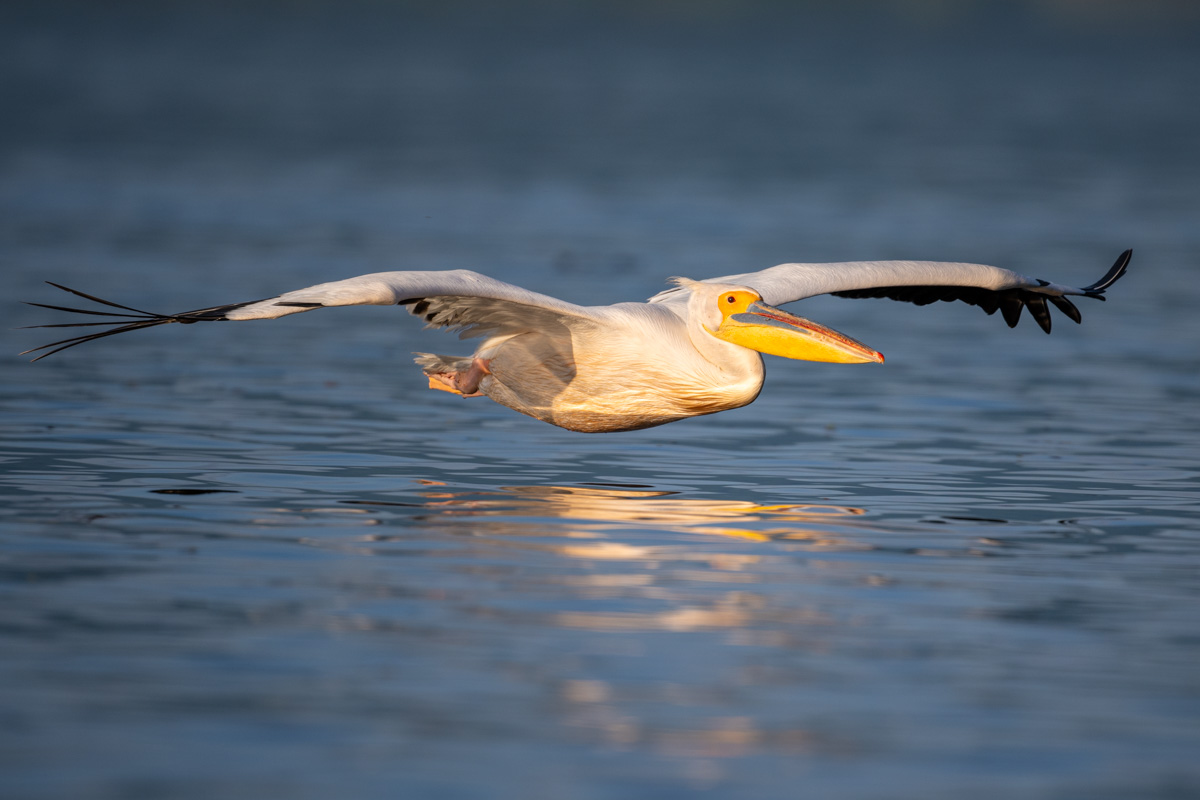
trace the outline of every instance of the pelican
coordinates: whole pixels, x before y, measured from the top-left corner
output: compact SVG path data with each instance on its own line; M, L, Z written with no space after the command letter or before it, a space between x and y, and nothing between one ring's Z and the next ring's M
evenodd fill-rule
M629 431L745 406L757 399L764 382L763 353L798 360L845 363L883 363L884 355L848 336L777 307L822 293L849 298L885 298L925 305L938 301L961 301L981 307L989 316L999 309L1008 326L1015 327L1025 307L1045 332L1052 330L1047 301L1078 324L1082 318L1070 295L1104 300L1104 292L1125 273L1133 251L1126 249L1100 281L1076 289L981 264L918 261L875 261L832 263L786 263L759 271L697 281L675 277L672 287L645 301L582 307L466 270L381 272L308 287L263 300L235 303L166 315L142 311L49 282L52 286L115 310L94 310L30 303L43 308L106 317L106 320L30 327L109 326L105 329L28 350L26 354L46 350L33 361L95 339L163 324L273 319L320 308L361 305L400 305L430 326L459 331L459 338L483 339L472 355L414 354L431 387L464 397L485 396L516 411L575 432Z

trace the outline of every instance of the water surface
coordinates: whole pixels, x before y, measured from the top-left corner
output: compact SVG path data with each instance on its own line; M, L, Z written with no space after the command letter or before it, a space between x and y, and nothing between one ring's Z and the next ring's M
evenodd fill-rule
M676 273L698 278L797 260L910 257L993 262L1063 283L1091 283L1124 247L1135 246L1134 266L1104 304L1082 301L1083 327L1060 318L1047 338L1027 319L1014 331L976 309L824 298L792 307L884 351L884 367L769 362L767 388L752 407L645 431L592 437L559 430L488 403L429 391L408 353L466 348L386 308L341 309L251 325L174 326L79 348L31 366L13 357L0 366L0 756L6 797L905 797L1184 798L1200 793L1200 630L1200 281L1196 30L1189 15L1094 17L1014 4L939 15L922 5L857 16L825 8L489 13L308 5L294 14L266 4L219 11L18 7L3 12L4 103L23 112L0 133L0 261L12 325L38 324L53 316L14 301L61 302L44 278L165 312L245 299L375 270L471 268L584 304L646 298ZM48 341L39 331L5 334L11 353Z

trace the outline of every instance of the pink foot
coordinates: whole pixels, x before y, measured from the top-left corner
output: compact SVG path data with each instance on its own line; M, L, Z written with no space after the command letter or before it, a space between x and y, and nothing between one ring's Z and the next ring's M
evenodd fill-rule
M478 391L480 383L484 376L491 374L488 368L490 362L476 357L468 369L456 372L442 373L427 373L430 388L451 392L466 397L478 397L483 395Z

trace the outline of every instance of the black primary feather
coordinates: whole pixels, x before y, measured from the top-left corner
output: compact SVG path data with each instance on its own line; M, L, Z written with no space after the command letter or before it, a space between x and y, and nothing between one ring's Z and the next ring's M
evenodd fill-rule
M61 340L24 351L21 355L48 350L31 361L36 361L80 344L117 334L170 323L190 324L195 322L224 321L228 312L260 301L250 301L199 309L166 315L143 311L99 298L59 284L47 281L51 285L61 290L99 304L132 313L123 313L58 306L36 303L26 304L48 309L86 315L108 317L108 321L73 323L59 323L24 327L29 328L53 328L109 326L110 329Z
M1081 323L1081 315L1078 309L1067 297L1047 294L1029 289L1010 289L997 291L973 287L951 286L895 286L879 287L833 292L834 296L848 298L886 298L922 306L939 301L959 301L982 308L989 316L999 310L1009 327L1016 327L1023 309L1028 308L1035 320L1046 333L1051 333L1052 318L1046 304L1047 300L1075 323ZM1126 249L1101 279L1080 290L1089 298L1104 300L1104 292L1126 273L1132 254L1132 249ZM1042 286L1049 285L1044 281L1038 281Z
M1110 269L1101 279L1089 286L1083 288L1089 295L1102 293L1124 275L1130 262L1132 254L1132 249L1127 249L1119 256Z

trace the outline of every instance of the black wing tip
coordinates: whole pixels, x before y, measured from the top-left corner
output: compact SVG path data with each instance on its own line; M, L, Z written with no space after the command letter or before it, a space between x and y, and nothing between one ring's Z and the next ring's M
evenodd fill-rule
M1020 319L1022 310L1025 308L1025 302L1023 297L1015 293L1010 294L1003 294L999 297L1001 314L1008 327L1015 328Z
M26 326L30 328L52 327L115 326L110 329L54 342L24 351L19 355L25 355L43 350L49 351L31 359L31 363L77 345L116 334L169 323L180 323L187 324L204 321L225 321L229 311L263 301L250 301L206 308L166 315L138 310L96 297L51 281L44 282L61 290L103 305L134 313L121 313L83 309L34 303L26 304L54 310L87 315L109 317L106 321L87 323L73 323Z
M1051 333L1052 325L1052 319L1049 311L1047 307L1045 298L1039 295L1033 295L1025 299L1025 304L1037 323L1046 334Z
M1126 273L1134 250L1130 248L1122 252L1111 267L1101 279L1083 289L1086 296L1102 299L1101 295Z
M113 323L121 326L114 329L61 340L30 349L19 354L24 355L49 348L55 348L32 359L32 363L54 354L78 345L100 338L146 327L150 327L172 321L168 319L160 320L151 319L130 323Z
M1043 331L1049 335L1052 328L1052 317L1046 305L1047 300L1078 325L1082 320L1078 308L1064 296L1043 294L1034 289L1030 290L1018 289L995 291L962 287L930 286L888 286L830 292L833 296L851 298L883 297L924 306L932 302L957 300L981 307L989 316L999 310L1007 326L1014 329L1020 321L1022 311L1027 308ZM1073 292L1105 302L1104 292L1125 274L1131 260L1133 249L1123 251L1105 275L1093 284ZM1049 282L1038 279L1039 288L1048 286Z
M1049 295L1045 298L1048 300L1066 316L1077 324L1082 323L1081 315L1077 307L1067 299L1061 296Z

